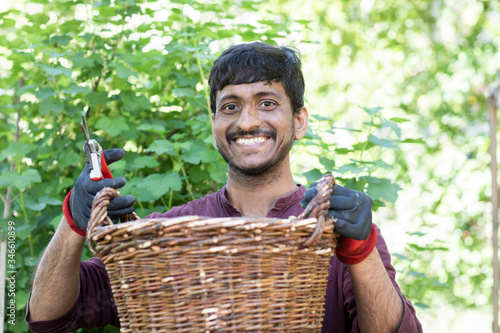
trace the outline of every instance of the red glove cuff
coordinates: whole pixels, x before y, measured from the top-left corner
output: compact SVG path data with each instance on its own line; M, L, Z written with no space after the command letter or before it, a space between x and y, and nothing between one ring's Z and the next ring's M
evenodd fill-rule
M73 231L80 235L85 236L86 236L86 232L77 226L74 221L71 213L70 206L70 200L71 192L73 191L70 191L64 200L62 208L63 214L68 224Z
M357 264L363 261L372 251L376 244L377 240L377 233L374 225L372 224L371 232L366 240L356 240L346 237L342 237L339 239L339 243L336 249L336 255L341 262L345 264L350 265Z

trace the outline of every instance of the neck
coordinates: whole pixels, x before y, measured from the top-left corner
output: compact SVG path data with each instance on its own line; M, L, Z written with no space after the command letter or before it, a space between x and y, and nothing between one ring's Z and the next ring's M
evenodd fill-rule
M288 156L270 170L258 175L253 175L243 174L230 168L228 174L228 181L226 187L227 195L229 202L245 216L250 217L265 217L274 206L277 200L294 192L297 188L292 176L289 163L289 158Z

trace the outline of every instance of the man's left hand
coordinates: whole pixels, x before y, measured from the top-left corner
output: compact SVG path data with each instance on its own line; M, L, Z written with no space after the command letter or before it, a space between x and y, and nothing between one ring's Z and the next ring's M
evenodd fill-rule
M367 194L344 187L337 184L332 187L332 192L330 196L330 207L326 216L337 219L335 226L335 231L341 235L336 251L338 258L343 262L347 264L355 264L360 262L366 258L371 252L376 243L377 235L374 227L372 223L372 200ZM316 182L304 193L304 198L300 203L302 207L306 207L307 205L317 193Z

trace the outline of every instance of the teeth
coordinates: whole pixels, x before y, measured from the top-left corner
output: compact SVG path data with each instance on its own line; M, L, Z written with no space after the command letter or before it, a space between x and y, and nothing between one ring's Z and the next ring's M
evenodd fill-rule
M240 138L236 139L236 142L240 144L246 145L250 145L260 143L267 141L267 138L263 137L256 137L254 138Z

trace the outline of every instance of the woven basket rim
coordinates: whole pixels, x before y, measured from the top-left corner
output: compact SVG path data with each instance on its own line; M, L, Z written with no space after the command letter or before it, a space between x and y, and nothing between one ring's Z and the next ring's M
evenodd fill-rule
M247 231L258 230L263 230L267 228L286 227L297 228L303 227L308 230L313 231L317 222L316 218L299 219L298 217L292 216L285 218L279 218L237 217L209 217L197 215L186 215L188 216L152 218L138 220L103 226L96 226L91 233L91 239L95 242L109 234L117 231L128 232L133 232L144 228L161 227L166 227L170 229L177 229L188 228L194 231L205 230L203 231L217 230L224 228L239 229ZM150 233L155 233L152 229Z

